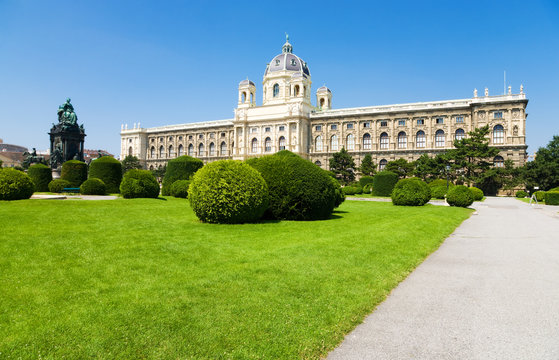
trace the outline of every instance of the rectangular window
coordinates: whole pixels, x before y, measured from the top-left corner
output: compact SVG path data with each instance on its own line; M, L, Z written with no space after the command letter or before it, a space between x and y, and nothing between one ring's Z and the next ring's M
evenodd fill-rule
M265 130L265 132L270 132L271 130L271 128L270 127L266 127Z
M347 125L347 129L353 129L353 123L348 123Z
M503 112L501 111L497 111L495 112L494 113L494 119L502 119L503 117Z
M387 121L381 121L380 124L381 127L385 127L388 126L387 123Z
M315 130L317 131L321 131L322 130L322 126L321 125L317 125L316 127L315 125Z
M456 119L456 123L463 123L464 121L464 117L462 116L457 116Z
M254 127L250 129L250 133L256 133L258 130L258 128Z
M417 119L417 125L424 125L425 121L424 119Z
M406 121L405 119L401 119L399 120L398 121L398 125L401 126L405 126Z
M436 119L436 124L442 124L444 123L444 119L443 117L439 117L437 118Z
M285 130L285 126L279 126L279 131L284 131Z
M363 124L363 128L370 128L370 122L366 122L364 123Z
M337 130L337 125L336 124L332 124L331 126L331 130Z

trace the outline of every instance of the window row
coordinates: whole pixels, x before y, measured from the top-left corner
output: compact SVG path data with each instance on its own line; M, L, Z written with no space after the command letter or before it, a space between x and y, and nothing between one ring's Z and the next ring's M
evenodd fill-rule
M211 133L208 135L210 139L216 138L215 137L216 133ZM225 132L221 132L220 135L221 138L225 138L226 137L226 133ZM201 139L205 138L204 137L204 134L198 134L198 138ZM188 140L193 140L194 135L188 135ZM173 136L169 136L168 139L168 141L173 141L174 139L174 137ZM183 136L179 136L176 138L180 141L184 140L183 139ZM159 142L163 142L164 141L164 137L159 137ZM155 138L151 138L149 142L153 143L155 142Z
M398 126L405 126L410 120L406 119L396 119ZM438 117L434 119L436 124L445 124L445 117ZM464 123L464 116L455 116L454 119L456 123ZM425 125L425 118L415 119L417 125ZM388 120L380 120L380 127L387 127L389 122ZM371 128L371 122L362 122L362 128ZM339 124L329 124L330 130L337 130ZM346 129L354 129L354 123L346 123ZM322 131L323 125L315 125L315 131Z
M216 146L213 142L209 144L208 151L208 156L216 156ZM167 158L175 158L175 150L172 144L168 147ZM220 145L220 150L219 155L227 155L227 145L224 141ZM205 148L204 144L198 144L198 156L205 156ZM165 148L160 145L158 153L158 158L166 158ZM185 155L185 148L181 143L178 148L177 156L181 156ZM187 156L194 156L194 145L190 144L187 149ZM150 158L156 158L156 149L153 145L150 149Z
M496 156L495 158L494 156L493 163L494 167L504 167L504 158L501 156ZM384 170L388 162L386 159L383 159L379 161L379 171L380 171ZM314 163L320 166L321 165L320 161L317 161Z
M257 138L253 138L251 142L251 153L259 153L259 142ZM266 137L264 141L264 151L267 152L271 152L272 150L272 141L270 137ZM280 151L286 149L286 140L284 136L281 136L278 140L278 148Z

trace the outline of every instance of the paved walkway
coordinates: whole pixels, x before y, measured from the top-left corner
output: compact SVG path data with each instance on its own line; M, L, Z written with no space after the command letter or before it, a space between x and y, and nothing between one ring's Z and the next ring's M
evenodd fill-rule
M329 355L328 359L520 359L559 359L559 222L558 207L545 206L538 209L513 198L487 198L484 202L475 204L478 213L467 220L428 258L404 281L392 293L364 322L348 335L342 344Z
M72 199L77 200L75 199L82 200L114 200L118 198L117 196L109 195L99 196L101 195L55 195L39 194L31 195L31 199L42 199L59 200Z

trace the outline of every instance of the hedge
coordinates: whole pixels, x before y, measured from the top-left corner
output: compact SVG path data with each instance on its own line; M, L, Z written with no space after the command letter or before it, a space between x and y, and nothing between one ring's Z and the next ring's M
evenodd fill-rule
M516 192L516 197L519 198L524 198L528 196L527 192L523 191L524 190L520 190Z
M398 181L398 175L393 172L389 171L381 171L374 176L373 185L373 194L377 196L390 196L393 189L395 185Z
M176 180L171 186L170 192L173 197L180 198L187 198L188 194L188 189L190 184L190 180Z
M436 179L427 184L431 187L442 186L444 185L446 188L447 184L447 180L443 179ZM449 183L448 181L449 185L453 185L450 181Z
M61 173L61 179L68 181L70 183L70 187L79 187L87 178L87 166L84 162L76 160L70 160L63 163Z
M52 171L50 167L44 164L34 164L29 167L27 173L33 182L35 187L35 191L41 192L45 192L49 191L48 185L52 180Z
M446 198L447 202L450 206L463 207L468 207L474 202L474 198L472 193L469 188L463 185L458 185L449 190Z
M545 192L545 204L548 205L559 205L559 191L547 191L549 192Z
M197 170L203 167L203 162L199 159L184 155L168 161L166 171L162 183L162 195L167 196L171 195L170 192L171 186L175 181L180 180L186 180L190 179Z
M534 193L535 197L538 202L544 201L545 197L545 191L537 191L535 192Z
M64 188L68 188L72 186L70 184L67 180L59 179L54 179L56 180L52 180L48 185L48 188L50 192L57 193L61 193Z
M483 199L484 195L483 191L480 189L476 187L471 187L469 188L472 193L473 197L474 197L474 201L479 201Z
M258 170L262 175L268 186L270 194L270 205L265 214L266 218L288 220L316 220L329 218L338 200L339 195L336 195L336 187L325 172L314 164L288 151L282 151L276 154L247 160L248 164Z
M431 198L431 191L428 185L420 179L414 178L402 179L397 182L391 194L392 202L394 205L413 206L422 206L429 202Z
M118 193L120 184L122 180L122 164L117 160L110 156L104 156L92 161L89 168L89 178L96 178L102 180L106 187L106 191L109 193Z
M329 176L328 171L324 171L330 178L331 183L335 190L335 201L334 208L336 208L340 206L345 200L345 194L344 194L339 182L336 179Z
M365 185L370 184L372 184L374 180L374 178L373 176L369 176L365 175L366 176L362 176L359 180L359 183L361 187L365 187Z
M208 164L195 173L189 188L188 197L192 208L197 217L202 221L210 223L240 223L253 222L261 218L269 205L268 188L264 179L258 171L245 163L233 160L220 160Z
M100 179L96 178L89 178L89 179L83 182L80 187L80 194L85 195L105 195L107 192L107 187L105 183Z
M120 192L124 198L157 198L160 190L159 185L155 177L149 170L132 169L126 172L120 185Z
M13 200L28 199L32 196L35 187L33 182L28 175L21 171L10 168L5 168L0 171L0 200Z

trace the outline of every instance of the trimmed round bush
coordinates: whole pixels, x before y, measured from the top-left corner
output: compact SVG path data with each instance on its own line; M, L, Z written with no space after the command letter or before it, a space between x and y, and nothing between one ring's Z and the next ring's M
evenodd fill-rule
M126 172L120 185L120 192L124 198L130 199L131 198L157 198L160 190L159 184L154 176L149 170L132 169Z
M359 180L359 183L361 187L365 187L365 185L370 184L372 184L374 180L374 178L373 176L369 176L365 175L366 176L362 176Z
M471 187L469 188L472 193L473 197L474 197L474 201L479 201L483 199L484 195L483 191L480 189L476 187Z
M544 201L545 197L545 191L536 191L534 194L536 198L537 201L539 202Z
M33 182L28 175L21 171L10 168L5 168L0 171L0 200L13 200L28 199L32 196L35 187Z
M48 188L50 192L56 193L60 193L62 192L64 188L68 188L71 187L69 182L67 180L59 179L54 179L56 180L52 180L48 185Z
M330 180L335 190L335 201L334 208L336 208L340 206L345 200L345 195L341 187L339 182L334 178L330 177ZM329 176L327 171L324 172Z
M61 179L68 181L70 183L70 187L78 188L87 178L87 166L84 162L76 160L70 160L63 163L61 173Z
M373 184L371 183L366 184L363 188L363 193L366 194L371 194L373 189Z
M336 188L328 175L313 163L287 151L276 154L247 160L248 164L260 172L268 185L270 196L270 205L265 215L268 218L286 220L316 220L329 218L337 201Z
M203 162L199 159L184 155L168 161L166 170L165 175L162 182L162 195L167 196L171 195L170 190L173 183L178 180L186 180L190 179L197 170L203 167Z
M188 189L190 184L190 180L176 180L171 186L170 192L173 197L180 198L187 198L188 194Z
M243 162L232 160L220 160L208 164L194 174L187 194L192 208L197 217L202 221L210 223L227 223L231 224L253 222L261 218L268 207L269 202L267 185L261 174L255 169Z
M89 179L83 182L80 187L80 194L85 195L105 195L107 192L107 188L105 184L101 179L95 178L89 178Z
M389 171L381 171L374 176L373 181L373 194L377 196L390 196L393 189L395 185L398 181L398 175L393 172Z
M444 185L446 188L447 184L447 180L443 179L436 179L432 181L427 184L431 187L442 186ZM449 182L449 183L452 187L453 184Z
M342 188L343 193L347 196L350 195L354 195L356 190L356 188L352 186L346 186Z
M545 192L545 204L548 205L559 205L559 191L547 191L549 192Z
M447 201L450 206L463 207L468 207L473 203L474 199L473 195L469 188L463 185L459 185L449 189L447 196Z
M35 186L35 191L41 192L45 192L49 191L48 185L52 180L52 171L50 167L44 164L34 164L29 167L27 173L33 182Z
M110 156L103 156L91 162L89 169L89 178L96 178L102 180L106 187L106 191L109 193L118 193L120 184L122 179L122 165L119 161L114 158Z
M428 185L420 179L414 178L410 178L408 179L402 179L397 182L391 194L392 202L394 205L413 206L424 206L431 198L431 191Z
M516 197L519 198L523 198L527 197L528 193L522 190L516 192Z

